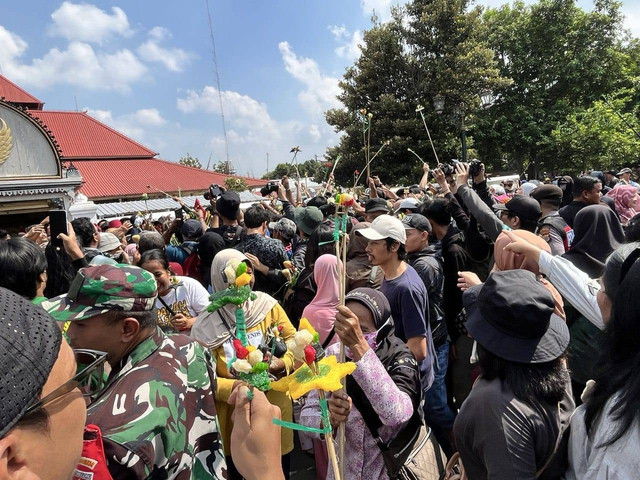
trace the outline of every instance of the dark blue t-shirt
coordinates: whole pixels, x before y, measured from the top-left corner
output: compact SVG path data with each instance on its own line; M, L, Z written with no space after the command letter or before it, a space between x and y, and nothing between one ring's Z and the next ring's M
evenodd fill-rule
M424 283L413 267L407 265L406 271L396 278L391 280L384 279L380 291L388 298L395 327L395 335L406 343L409 338L421 336L427 338L427 356L421 364L421 379L424 388L428 388L433 380L433 364L435 351L430 328L424 314L429 311L428 294Z

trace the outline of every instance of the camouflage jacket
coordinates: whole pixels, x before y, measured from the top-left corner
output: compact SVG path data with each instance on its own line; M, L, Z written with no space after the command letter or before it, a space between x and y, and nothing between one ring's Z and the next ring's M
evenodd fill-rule
M88 408L87 422L99 426L103 434L105 453L110 473L114 479L174 479L179 480L224 479L226 467L218 427L214 400L215 382L215 369L208 351L184 335L167 336L159 328L154 335L145 340L117 365L110 374L107 387Z

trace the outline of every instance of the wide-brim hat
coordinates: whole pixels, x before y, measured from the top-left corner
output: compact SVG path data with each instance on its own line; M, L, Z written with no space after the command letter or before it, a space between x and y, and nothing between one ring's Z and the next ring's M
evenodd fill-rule
M555 360L564 353L569 343L569 331L565 322L554 313L554 301L551 294L532 272L521 270L510 270L492 273L484 284L472 287L464 292L463 301L467 318L466 327L471 336L481 345L494 355L512 362L525 363L542 363Z

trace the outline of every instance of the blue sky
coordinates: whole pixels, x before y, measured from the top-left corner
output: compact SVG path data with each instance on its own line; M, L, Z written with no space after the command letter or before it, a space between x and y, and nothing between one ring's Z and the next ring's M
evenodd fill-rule
M213 162L226 159L211 51L205 0L175 2L145 0L80 2L68 1L22 0L3 4L0 19L0 72L45 102L46 109L84 110L160 153L161 158L175 161L188 152L206 164L211 153ZM337 83L345 68L353 62L362 30L368 28L373 8L383 20L388 17L391 0L208 0L213 23L231 159L241 174L262 175L266 170L266 152L270 153L270 166L290 159L290 147L301 145L301 161L321 154L338 140L336 135L324 121L323 110L340 105L335 96L339 91ZM623 7L629 28L637 35L640 29L640 0L626 0ZM495 6L504 3L496 0L484 0L478 3ZM592 2L580 0L579 4L588 9Z

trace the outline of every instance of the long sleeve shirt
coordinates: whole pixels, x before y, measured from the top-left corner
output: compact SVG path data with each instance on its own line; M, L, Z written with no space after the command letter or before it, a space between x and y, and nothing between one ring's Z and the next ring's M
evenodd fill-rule
M361 359L356 363L357 367L352 375L367 397L383 425L379 430L382 441L387 442L400 432L413 413L413 406L410 396L398 388L373 350L369 349ZM385 480L389 479L380 449L364 422L360 413L355 406L352 406L345 428L346 441L345 478L351 480L379 479ZM321 420L317 392L313 390L309 395L301 412L300 423L308 427L321 428ZM334 344L327 349L327 355L337 354L340 344ZM330 467L326 479L331 480L335 478Z
M600 289L600 285L585 273L579 269L569 261L559 256L555 256L543 251L540 255L539 264L540 272L547 276L548 280L552 283L563 297L570 303L586 318L600 330L604 330L605 327L601 311L597 302L597 294Z
M489 206L481 199L475 191L466 185L459 186L457 194L462 200L472 216L475 217L478 223L483 229L485 233L490 240L495 241L503 230L504 226L503 222L499 219Z
M178 479L224 479L225 465L217 422L214 395L216 380L211 356L205 348L185 335L166 336L158 327L155 333L143 341L111 371L106 388L87 409L87 422L97 425L102 431L105 453L110 473L114 479L145 479L149 478Z

